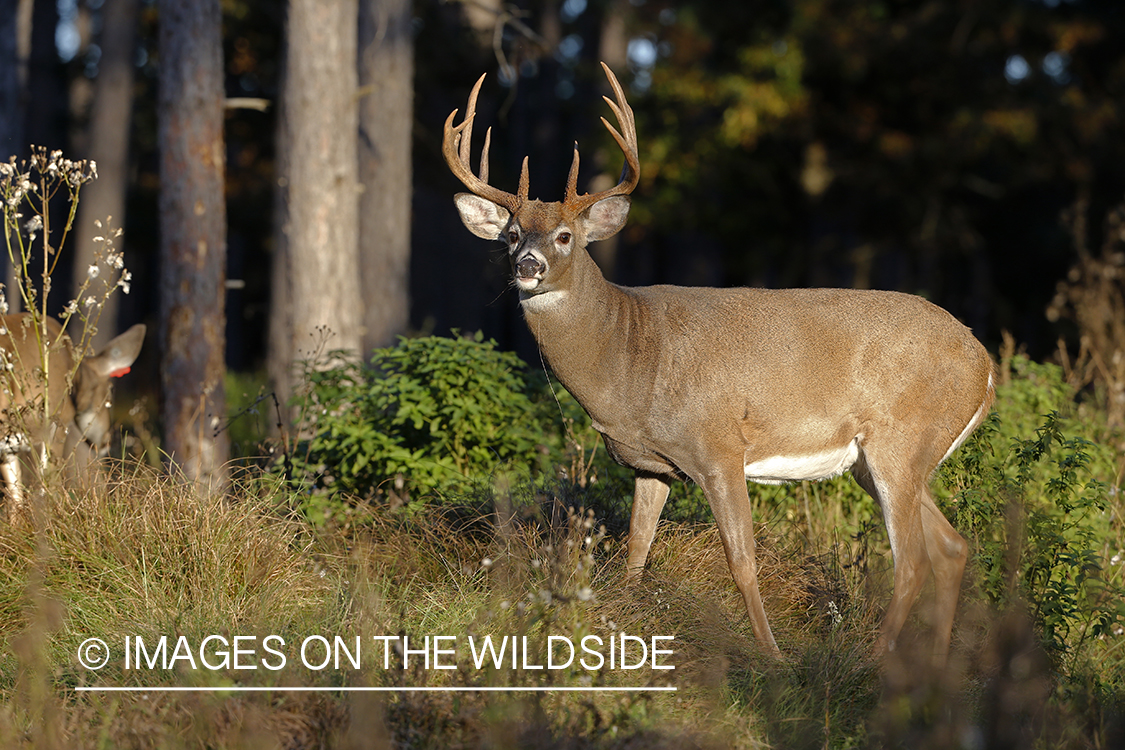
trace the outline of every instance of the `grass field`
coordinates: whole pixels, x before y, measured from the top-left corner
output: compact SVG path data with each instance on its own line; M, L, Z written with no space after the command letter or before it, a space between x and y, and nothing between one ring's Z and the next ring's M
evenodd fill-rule
M517 469L473 478L459 493L445 488L439 502L390 507L344 499L363 522L311 523L303 493L270 474L247 469L224 496L197 497L191 487L131 459L112 467L107 485L81 490L50 487L14 525L0 529L0 747L71 748L391 748L851 748L1125 747L1125 637L1122 633L1122 436L1091 398L1078 401L1057 368L1006 358L996 415L941 471L935 482L943 507L972 545L947 672L928 670L925 591L898 651L881 662L871 652L892 579L886 537L877 510L849 478L754 491L763 596L785 658L778 661L758 650L714 527L693 491L678 491L658 532L645 577L625 583L623 541L630 489L605 468L598 483L533 476ZM670 687L675 692L357 692L343 688ZM636 669L609 668L608 642L624 633L668 651ZM485 635L525 648L516 663L477 664ZM109 661L100 670L82 666L79 646L94 636L109 645ZM551 643L558 663L565 662L567 643L600 667L542 668ZM215 687L212 692L82 692L89 687ZM639 640L629 640L626 663L638 663ZM382 637L409 638L406 655Z

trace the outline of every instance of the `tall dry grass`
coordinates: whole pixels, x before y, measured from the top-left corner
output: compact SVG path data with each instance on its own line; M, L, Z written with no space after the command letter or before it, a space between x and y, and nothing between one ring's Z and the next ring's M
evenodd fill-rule
M1122 735L1105 693L1063 700L1028 618L1017 610L996 613L966 585L949 673L930 673L924 604L908 627L901 651L882 662L870 652L890 581L878 538L841 538L815 510L825 497L811 497L806 525L767 521L758 527L762 590L786 658L779 662L759 651L713 525L661 523L645 576L625 582L623 540L603 533L596 515L558 501L576 495L542 490L537 503L515 511L499 485L495 513L435 507L409 517L380 516L365 530L319 537L286 509L291 500L263 478L249 479L228 496L202 500L177 481L132 464L116 467L106 488L46 493L21 525L0 530L0 638L0 746L38 748L302 748L325 747L490 748L1031 747L1077 747L1093 739L1105 746ZM115 663L96 673L78 666L75 648L92 633L112 642L126 635L281 634L482 635L522 635L540 645L547 636L621 633L674 635L674 671L600 674L473 668L462 653L455 671L404 668L398 653L388 671L366 659L361 669L312 671L293 664L280 671L124 671ZM444 694L436 693L78 694L73 687L91 685L397 686L675 685L672 694Z

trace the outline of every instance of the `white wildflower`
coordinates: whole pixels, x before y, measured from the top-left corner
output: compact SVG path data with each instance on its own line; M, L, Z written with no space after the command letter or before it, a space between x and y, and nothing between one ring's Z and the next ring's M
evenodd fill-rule
M96 264L92 264L88 266L87 272L88 278L93 279L98 277L100 273L100 267Z
M842 625L843 617L834 601L829 601L828 606L829 613L834 627Z
M111 253L106 257L106 262L112 269L119 270L123 268L123 256L119 253Z
M77 300L71 300L67 305L63 311L68 315L72 315L78 311L78 304Z
M91 307L95 305L97 300L92 296L88 296L83 303L86 307Z

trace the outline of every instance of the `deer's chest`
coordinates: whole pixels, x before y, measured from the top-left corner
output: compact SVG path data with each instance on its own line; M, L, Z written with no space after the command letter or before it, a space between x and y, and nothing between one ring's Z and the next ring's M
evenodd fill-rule
M600 432L609 454L617 463L636 470L663 476L682 478L682 473L669 458L638 433L624 433L614 429L613 434L596 421L593 426Z

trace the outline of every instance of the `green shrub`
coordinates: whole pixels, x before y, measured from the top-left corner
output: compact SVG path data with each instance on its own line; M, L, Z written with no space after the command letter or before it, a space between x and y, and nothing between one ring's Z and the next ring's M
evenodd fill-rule
M940 471L940 485L947 489L943 511L971 543L980 587L988 600L1003 610L1019 599L1027 602L1045 648L1055 659L1075 658L1084 644L1110 633L1124 614L1122 598L1125 593L1116 577L1102 571L1107 549L1116 546L1116 529L1107 506L1113 490L1104 482L1114 480L1113 450L1090 440L1102 427L1074 407L1074 391L1065 385L1060 368L1015 357L1012 361L1012 379L998 390L997 409Z
M292 456L291 475L312 493L314 509L324 497L388 498L397 502L417 502L426 497L441 497L444 491L488 476L501 466L511 464L519 470L537 471L545 461L544 435L538 421L539 411L527 394L523 362L514 354L498 351L494 341L485 341L480 333L471 338L403 338L396 346L375 351L368 368L335 352L336 365L322 370L307 362L303 371L308 392L298 397L311 436Z

